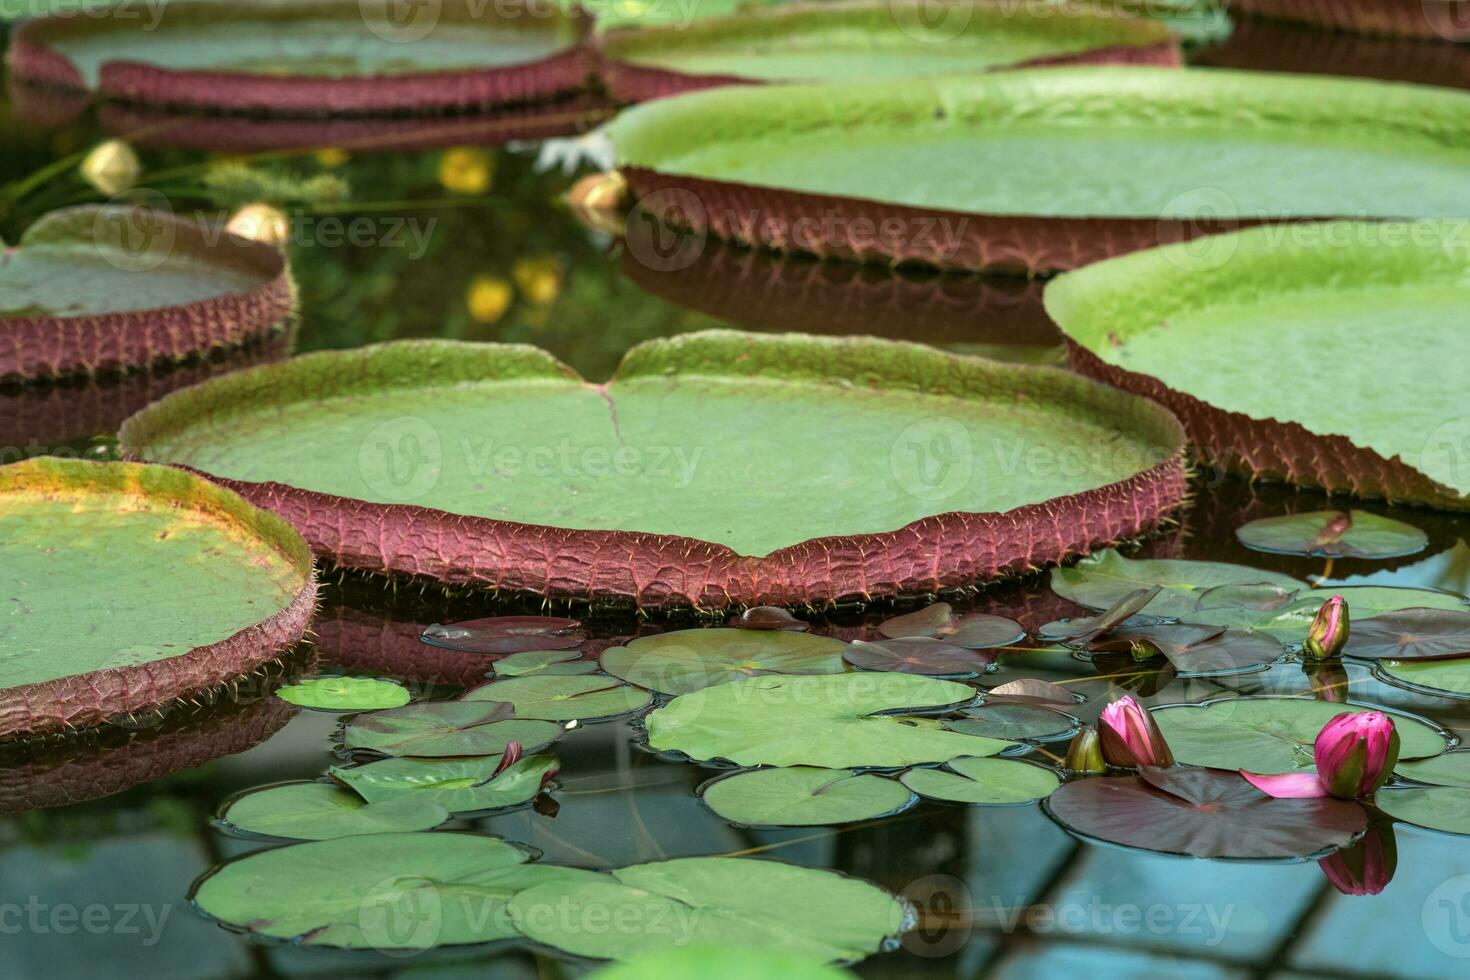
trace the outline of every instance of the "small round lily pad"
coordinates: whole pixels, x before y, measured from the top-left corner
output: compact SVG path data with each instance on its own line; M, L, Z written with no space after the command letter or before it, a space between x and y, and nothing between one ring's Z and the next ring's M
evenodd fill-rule
M972 676L985 672L994 662L994 658L944 641L916 636L871 642L858 640L850 644L843 653L843 659L854 666L865 670L898 672L936 676Z
M498 702L513 705L517 719L540 719L550 721L593 721L612 718L638 711L647 706L653 698L648 691L601 674L578 676L537 676L515 677L486 684L467 692L463 697L464 702Z
M1422 608L1407 608L1366 619L1354 619L1342 654L1363 659L1385 659L1399 661L1447 659L1470 657L1470 611Z
M637 638L623 647L605 650L599 659L604 671L640 687L666 694L682 694L719 684L762 674L832 674L844 671L843 655L848 645L837 639L793 631L732 629L688 629Z
M323 782L295 782L255 789L236 796L222 807L219 819L231 827L247 833L295 840L322 840L361 834L429 830L445 822L450 812L436 802L417 799L392 799L368 803L356 793Z
M1014 620L989 614L956 614L949 603L939 602L912 613L890 618L880 623L877 629L884 636L891 639L923 637L939 640L955 646L977 649L1003 646L1017 642L1026 636L1024 628Z
M534 675L575 675L595 672L599 668L596 661L583 659L579 651L571 649L528 651L507 656L494 662L493 671L495 677L504 678Z
M553 617L527 616L501 616L450 624L433 624L425 629L422 638L426 643L448 649L477 654L510 654L541 650L562 650L577 647L586 640L578 621Z
M704 802L717 814L730 822L752 826L803 826L839 824L871 819L897 812L913 802L913 796L904 786L892 779L853 771L797 766L742 771L710 781L700 790Z
M1002 805L1027 803L1047 797L1061 784L1060 778L1049 768L1017 760L981 758L958 758L948 762L944 768L914 768L901 775L902 784L925 798L964 803Z
M1162 591L1140 611L1155 617L1175 618L1193 613L1201 597L1210 590L1226 585L1272 585L1293 592L1308 588L1306 583L1288 576L1230 563L1157 559L1128 559L1115 550L1110 549L1079 561L1074 566L1053 569L1050 576L1051 589L1059 595L1087 608L1105 610L1137 590L1158 585Z
M1044 706L1026 703L988 702L982 705L965 709L962 718L945 720L944 726L950 730L968 734L1014 741L1036 741L1065 737L1075 732L1080 725L1079 718Z
M422 703L356 716L342 733L345 748L368 750L394 756L439 757L474 755L499 755L511 741L520 742L526 752L534 752L559 738L563 733L562 726L550 721L514 718L511 707L501 702L452 701Z
M1337 558L1384 559L1411 555L1423 550L1428 544L1428 536L1413 525L1360 510L1344 511L1327 510L1308 512L1256 520L1237 528L1236 535L1243 544L1254 550L1271 553Z
M302 707L327 711L364 711L394 708L408 704L411 699L410 692L400 684L390 680L345 676L311 678L282 687L275 692L277 697Z
M352 767L333 767L329 774L372 803L412 800L437 804L454 814L475 813L522 805L534 799L559 768L558 759L548 755L532 755L521 759L497 774L503 756L440 759L402 758L388 759Z

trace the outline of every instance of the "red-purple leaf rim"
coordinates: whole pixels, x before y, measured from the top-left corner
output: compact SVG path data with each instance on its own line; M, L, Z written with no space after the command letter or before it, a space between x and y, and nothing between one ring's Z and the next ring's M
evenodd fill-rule
M1059 825L1078 836L1153 852L1216 859L1263 860L1299 860L1317 857L1351 845L1368 827L1368 812L1356 802L1331 799L1278 800L1262 793L1232 771L1175 766L1167 770L1145 769L1138 776L1087 778L1064 784L1042 806Z
M877 641L853 641L842 654L847 663L864 670L889 671L932 676L973 676L984 672L994 664L995 656L936 640L923 637L906 637Z
M889 639L925 638L939 640L951 645L971 649L984 649L1009 645L1025 638L1025 629L1017 622L1009 618L987 614L974 614L956 615L949 603L939 602L917 611L888 619L878 625L877 631Z
M146 18L55 16L22 24L11 37L10 73L25 82L70 91L95 91L110 101L216 113L311 117L482 109L554 98L586 88L593 64L583 43L587 19L546 0L525 0L515 6L450 0L415 9L406 23L389 15L393 5L317 0L279 4L220 5L204 0L171 0L166 15L150 29ZM238 53L239 42L276 46L261 69ZM324 65L350 47L354 60L344 71L322 71ZM477 30L485 34L468 57L453 41ZM201 44L190 35L209 30L220 31L216 44ZM499 43L508 33L517 36L508 46ZM285 65L286 71L270 72L271 63Z
M770 606L757 606L745 610L740 614L731 618L728 625L737 628L760 630L774 630L804 632L810 629L809 624L797 618L788 611L780 607Z
M1345 655L1362 659L1405 661L1447 659L1470 657L1470 613L1452 610L1428 608L1408 608L1353 622L1346 645L1341 652Z
M629 353L611 383L591 385L543 352L523 346L412 341L307 355L177 392L133 417L122 427L124 452L198 470L293 521L315 549L342 567L431 578L464 587L656 608L799 604L922 593L1006 577L1158 526L1184 498L1183 439L1176 421L1155 406L1053 369L964 358L920 346L875 340L709 331L645 343ZM477 447L533 390L548 414L539 439L604 450L621 468L580 453L565 465L607 467L594 493L575 480L547 482L526 464L489 499L474 486L480 458L459 452L462 437ZM1042 469L1020 482L989 473L1006 462L979 450L980 440L1002 439L998 425L1021 446L1069 446L1108 433L1108 454L1086 454L1088 471ZM922 453L932 443L957 448L969 465L943 468L944 487ZM885 447L882 453L853 456L833 434L840 430ZM619 488L638 504L611 528L606 496ZM631 429L646 450L630 469L616 437ZM839 489L840 508L787 506ZM323 402L344 408L353 421L325 420ZM277 459L287 442L303 456L286 468ZM661 446L687 449L683 466ZM945 394L927 395L942 376ZM695 398L691 375L706 392Z
M577 647L587 639L577 620L523 615L487 618L452 624L432 624L424 629L421 640L433 646L473 654L511 654L539 650L565 650Z
M295 320L295 287L283 251L175 216L160 197L155 205L88 205L51 212L29 227L15 250L0 250L0 284L5 287L7 309L0 309L0 381L98 375L163 365L231 349L291 330Z

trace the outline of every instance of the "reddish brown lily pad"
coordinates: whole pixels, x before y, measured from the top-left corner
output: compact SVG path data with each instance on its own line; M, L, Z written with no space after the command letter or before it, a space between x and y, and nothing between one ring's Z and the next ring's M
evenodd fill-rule
M879 624L878 632L889 639L916 638L930 638L948 644L973 650L1003 646L1017 642L1025 637L1025 630L1018 622L1005 617L977 613L956 615L949 603L939 602L915 612L891 618Z
M540 350L510 346L413 341L310 355L180 392L131 418L121 433L125 452L200 470L292 520L317 550L345 568L433 577L461 585L588 600L618 599L649 608L803 603L932 591L1004 576L1155 527L1184 497L1178 425L1157 407L1054 370L962 358L918 346L857 338L829 339L712 331L646 343L629 354L612 383L590 385ZM486 434L529 430L536 435L508 461ZM1006 447L1056 464L1009 469ZM492 495L483 489L499 459L507 466Z
M1243 14L1274 20L1293 22L1365 35L1452 41L1470 41L1470 26L1466 22L1462 10L1454 0L1356 0L1350 3L1339 3L1332 0L1232 0L1231 7Z
M52 212L30 226L15 249L0 252L0 381L109 373L182 360L236 347L287 330L295 320L295 287L282 251L177 217L163 207L140 205L81 206Z
M1082 836L1149 851L1208 858L1243 859L1305 858L1349 845L1367 826L1367 813L1358 803L1331 798L1279 800L1268 797L1232 771L1177 766L1168 770L1146 769L1137 776L1080 779L1061 786L1047 801L1044 808L1062 827Z
M1353 622L1343 654L1364 659L1381 659L1401 661L1445 659L1470 657L1470 613L1445 609L1411 608L1385 613L1375 617Z
M421 639L430 645L473 654L496 654L505 655L537 650L569 650L586 641L586 635L580 631L580 622L572 619L535 616L501 616L450 624L433 624L425 628Z
M996 659L992 656L938 640L922 637L906 637L879 641L854 641L842 654L847 663L866 670L887 671L936 676L962 676L983 673Z
M808 623L798 619L785 609L772 606L757 606L745 610L739 615L730 620L729 625L736 628L760 630L774 630L804 632L810 628Z

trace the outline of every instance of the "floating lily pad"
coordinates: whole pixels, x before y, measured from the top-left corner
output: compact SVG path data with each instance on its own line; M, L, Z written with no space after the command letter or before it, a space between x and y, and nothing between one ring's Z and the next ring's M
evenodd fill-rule
M410 692L403 686L390 680L343 676L311 678L279 688L275 693L280 698L298 706L329 711L361 711L394 708L408 704L411 699Z
M751 244L864 260L926 262L946 268L991 269L1033 273L1071 268L1163 241L1189 240L1241 221L1280 221L1307 217L1436 218L1470 211L1470 190L1457 178L1470 153L1470 139L1445 139L1444 132L1470 131L1470 99L1461 93L1389 86L1357 80L1234 72L1177 73L1152 69L1062 67L939 78L776 86L729 86L635 106L609 124L619 166L635 199L657 202L686 225ZM855 234L853 222L885 222L908 229L893 236ZM1177 253L1199 264L1187 241ZM1208 357L1214 377L1231 375ZM1293 364L1276 349L1273 364ZM1252 363L1235 355L1226 364Z
M732 618L728 625L734 628L761 630L778 630L803 632L809 629L809 624L797 618L783 608L771 606L757 606L745 610L738 616Z
M1470 659L1430 660L1403 662L1380 660L1375 669L1386 681L1397 686L1428 691L1453 698L1470 698Z
M1119 629L1106 638L1089 644L1089 649L1098 652L1129 652L1134 660L1147 659L1150 654L1167 658L1177 671L1176 676L1200 676L1255 668L1270 664L1281 658L1286 652L1281 642L1268 635L1242 630L1228 630L1219 626L1203 626L1180 623Z
M280 519L193 475L163 467L41 458L0 467L0 598L7 606L0 642L0 737L61 731L152 710L232 680L277 657L301 639L314 610L316 590L310 555L299 535Z
M916 0L833 5L797 5L748 8L730 16L608 33L603 40L603 77L616 99L634 102L694 89L734 83L897 79L1020 66L1028 63L1107 62L1177 65L1180 57L1171 35L1162 24L1079 9L1061 18L1042 8L974 5L961 18L934 17Z
M1451 751L1439 756L1426 759L1401 762L1395 768L1395 774L1404 778L1435 785L1470 788L1470 751Z
M1443 591L1381 586L1334 586L1329 589L1297 591L1283 597L1272 595L1278 586L1242 586L1212 590L1201 596L1196 610L1182 617L1185 622L1219 625L1265 633L1285 642L1300 644L1322 604L1334 594L1340 594L1347 601L1354 623L1393 611L1416 607L1470 611L1463 596Z
M586 674L599 670L597 661L582 659L581 652L574 650L538 650L513 654L496 661L493 668L494 676L502 678L528 676L532 675L559 676Z
M1038 632L1038 637L1045 641L1066 643L1070 645L1082 645L1096 637L1106 634L1127 623L1134 625L1153 624L1160 621L1157 617L1139 617L1139 613L1161 593L1162 586L1154 585L1146 588L1139 588L1124 595L1097 616L1065 619L1043 625Z
M515 924L528 938L580 957L622 959L661 948L716 944L798 954L814 962L857 961L878 951L910 924L906 904L871 884L831 872L753 858L691 857L623 868L595 880L530 888L514 896L509 905ZM628 928L607 929L603 922L632 923Z
M1356 509L1348 512L1330 510L1299 513L1253 521L1237 529L1237 538L1248 547L1262 552L1337 558L1385 559L1415 554L1427 547L1428 537L1424 532L1409 524Z
M787 631L762 631L727 629L690 629L637 638L624 647L605 650L600 659L603 670L630 683L665 694L680 694L761 674L826 674L843 672L846 643L833 638Z
M1385 813L1399 820L1430 829L1453 834L1470 835L1470 789L1462 786L1431 786L1427 787L1387 787L1379 790L1374 796L1373 803Z
M1023 639L1027 633L1019 623L1005 617L983 614L956 615L949 603L933 603L922 610L884 620L877 628L882 635L891 639L926 637L941 640L951 645L973 649L981 649L1008 645Z
M1358 803L1330 798L1281 800L1266 796L1234 772L1180 767L1144 770L1139 776L1091 778L1068 782L1051 795L1045 806L1050 815L1063 827L1082 836L1145 850L1207 858L1246 859L1305 858L1333 848L1345 847L1367 827L1367 813Z
M1470 357L1470 338L1462 331L1441 329L1470 298L1470 247L1460 240L1458 221L1298 226L1290 237L1259 228L1210 239L1207 253L1172 245L1090 268L1049 284L1046 306L1068 336L1075 368L1136 392L1146 391L1178 412L1208 456L1236 470L1256 472L1304 486L1460 510L1470 508L1470 416L1464 412L1462 380L1456 367ZM1372 399L1322 398L1327 391L1375 391ZM1463 202L1437 214L1445 216L1470 213ZM1456 92L1461 107L1470 111L1470 96Z
M595 872L525 863L530 855L520 848L488 836L456 833L388 833L352 836L255 852L217 868L196 882L191 898L202 911L227 925L262 936L293 940L306 945L359 949L410 950L508 939L518 934L504 907L515 893L543 884L568 889L578 882L601 880Z
M1199 705L1171 705L1151 710L1178 763L1270 774L1304 771L1314 767L1313 746L1318 732L1331 718L1345 711L1385 710L1380 708L1287 697L1248 697L1210 701ZM1400 758L1410 759L1436 756L1449 747L1442 733L1426 722L1397 712L1384 711L1394 722L1400 737Z
M858 640L849 645L843 653L843 659L853 666L872 671L896 671L905 673L942 676L968 676L984 673L995 661L994 657L943 641L915 636L872 642Z
M434 624L426 628L422 637L425 642L435 646L476 654L513 654L522 652L568 650L585 642L585 634L579 631L580 624L577 620L535 616L506 616L482 619L452 624Z
M1141 610L1155 617L1176 618L1194 612L1203 594L1224 585L1272 585L1295 592L1307 588L1306 583L1288 576L1228 563L1158 559L1129 559L1111 549L1081 560L1071 567L1052 569L1049 586L1060 596L1087 608L1105 610L1141 588L1161 586L1161 592Z
M455 814L474 813L522 805L534 799L559 768L558 759L545 755L533 755L522 758L497 775L496 771L502 761L501 756L436 759L406 758L387 759L360 766L331 768L330 775L348 786L365 800L377 804L408 800L434 803Z
M1346 655L1363 659L1386 659L1398 661L1432 660L1470 657L1470 612L1444 609L1409 608L1365 619L1354 618L1347 643L1342 652Z
M638 955L625 963L607 967L588 976L588 980L687 980L692 976L703 980L750 980L754 977L779 977L783 980L850 980L852 975L845 970L812 961L799 955L754 948L709 945L693 947L672 947L647 954Z
M700 791L704 802L717 814L730 822L752 826L806 826L839 824L871 819L894 813L907 807L915 798L904 786L891 779L844 770L799 766L784 768L768 768L738 772L707 783Z
M322 840L362 834L429 830L445 822L450 812L436 802L416 799L391 799L376 803L366 802L356 794L326 783L316 782L297 782L256 789L237 796L221 809L220 820L241 831L273 837L302 840Z
M516 718L555 721L593 721L611 718L639 711L648 705L652 698L648 691L631 686L611 677L597 676L534 676L499 680L467 692L462 700L469 702L483 701L508 703L514 706Z
M987 694L987 704L965 709L963 718L945 720L945 727L956 732L1012 741L1025 740L1045 740L1064 737L1074 732L1081 724L1075 717L1047 707L1026 703L991 703Z
M579 598L627 597L645 607L781 604L936 589L1014 573L1031 561L1051 561L1092 541L1127 536L1159 522L1185 495L1178 422L1148 403L1049 368L1009 365L888 341L711 331L650 342L631 351L607 386L590 385L542 351L520 346L412 341L306 355L260 369L238 372L163 399L126 422L121 440L127 452L199 469L302 522L316 549L346 567L434 576L466 585ZM548 482L540 453L512 458L490 450L485 433L523 429L529 414L547 445L567 444L566 474ZM378 544L408 530L427 547ZM1056 465L1013 467L1026 455L1058 459ZM979 553L954 542L988 541ZM494 472L495 494L481 489ZM944 393L927 393L942 376Z
M282 252L270 246L208 231L199 224L175 217L161 199L156 207L140 205L85 206L55 211L35 222L0 265L0 380L107 373L185 359L236 347L286 329L293 319L295 289Z
M660 751L679 751L696 760L726 759L743 766L818 766L827 768L894 767L944 761L959 756L989 756L1012 746L1010 742L949 732L939 720L886 714L956 705L974 699L974 689L958 683L898 673L873 672L820 676L759 676L682 695L646 717L650 747Z
M1059 685L1033 678L1022 678L996 686L984 692L987 704L1002 701L1045 706L1070 707L1083 702L1087 699Z
M563 732L562 726L546 720L514 719L512 706L501 702L479 701L419 702L399 708L356 716L347 726L343 735L343 745L350 749L369 750L392 756L439 757L500 754L511 741L520 742L526 752L534 752L559 738Z
M448 0L404 13L387 4L345 4L321 0L284 4L220 5L209 0L171 0L166 18L57 16L23 25L13 37L9 63L15 76L32 83L74 90L94 90L115 100L205 111L299 116L461 110L546 98L585 87L589 65L578 44L582 30L575 13L561 12L554 3L531 2L515 9L487 8L470 0Z
M901 777L902 784L923 797L962 803L1001 805L1027 803L1047 797L1061 784L1060 778L1048 768L1017 760L961 758L951 760L944 769L918 768L907 771Z

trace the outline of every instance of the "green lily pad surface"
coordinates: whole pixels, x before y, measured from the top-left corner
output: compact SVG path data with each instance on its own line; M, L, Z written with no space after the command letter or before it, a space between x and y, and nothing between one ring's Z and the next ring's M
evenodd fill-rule
M823 676L760 676L684 694L646 717L650 747L660 751L679 751L696 760L727 759L743 766L816 766L834 769L861 767L894 767L942 761L961 756L992 756L1014 743L949 731L936 719L893 716L890 712L956 705L974 698L974 690L964 684L893 672L864 672Z
M0 735L62 729L153 708L248 672L300 639L314 605L311 558L299 536L281 520L192 475L164 467L40 458L0 468L0 593L8 612L0 625Z
M253 790L235 798L223 808L219 819L238 830L267 836L301 840L323 840L362 834L429 830L445 822L450 812L437 802L418 798L386 799L380 802L366 802L356 794L326 783L301 781Z
M800 766L745 771L719 778L706 785L701 792L704 802L718 815L731 822L754 826L798 826L839 824L871 819L897 812L912 803L913 794L896 781L878 776L858 774L852 771Z
M546 650L542 651L530 651L514 654L495 661L493 669L495 677L504 678L537 675L575 675L595 672L599 668L596 661L581 659L581 653L576 650Z
M1395 767L1395 774L1404 778L1435 785L1470 788L1470 751L1451 751L1431 758L1401 762Z
M1453 834L1470 835L1470 788L1462 786L1432 786L1428 787L1396 787L1380 789L1374 796L1374 804L1385 813L1395 818L1418 826Z
M1410 524L1363 511L1313 511L1251 521L1237 529L1237 536L1247 547L1264 552L1329 557L1382 559L1415 554L1427 547L1427 534Z
M945 769L918 768L909 770L900 778L903 784L920 795L932 799L975 804L1021 804L1041 799L1051 794L1062 782L1055 772L1044 767L1014 760L978 758L962 758L949 761Z
M488 942L518 935L505 909L507 900L520 891L544 884L564 889L602 876L582 870L524 863L530 856L522 849L491 837L452 833L391 833L362 835L260 851L226 864L197 882L192 899L206 913L224 923L261 936L296 940L306 945L377 950L423 950L437 946Z
M1087 608L1100 610L1107 609L1139 589L1159 585L1162 591L1141 610L1144 614L1161 617L1181 617L1194 612L1201 596L1209 590L1226 585L1271 585L1293 592L1307 587L1306 583L1285 575L1227 563L1157 559L1129 559L1110 549L1079 561L1074 566L1053 569L1050 576L1051 589L1059 595Z
M903 903L873 885L826 871L753 858L693 857L626 867L599 878L529 889L513 897L509 908L517 927L529 938L580 957L622 959L657 949L715 943L797 954L813 962L856 961L874 953L906 927L907 909ZM632 923L626 928L606 929L605 922Z
M1323 701L1281 697L1251 697L1212 701L1199 706L1184 705L1156 708L1151 711L1178 763L1258 773L1290 773L1314 768L1313 745L1319 731L1330 719L1345 711L1383 710ZM1400 758L1411 759L1438 755L1448 748L1444 735L1425 722L1389 710L1400 737Z
M1217 625L1266 633L1284 642L1301 643L1322 604L1334 595L1342 595L1347 602L1354 623L1400 609L1423 608L1470 611L1464 596L1449 592L1388 586L1334 586L1319 589L1291 592L1279 588L1269 600L1260 589L1254 594L1263 601L1253 602L1237 590L1232 596L1225 588L1200 595L1195 611L1182 615L1185 623Z
M246 488L270 480L308 491L315 507L347 507L339 497L386 506L385 520L427 519L441 522L447 542L463 531L466 516L486 535L504 535L504 553L446 546L412 556L417 574L477 575L503 589L522 581L553 592L609 589L693 603L760 592L761 567L789 584L792 594L845 587L831 569L839 554L851 554L855 565L897 543L884 535L940 514L933 531L962 511L989 514L1103 488L1145 476L1164 481L1176 464L1177 425L1153 406L1055 370L995 363L889 341L710 331L646 343L629 353L610 384L591 385L538 349L417 340L303 356L260 370L239 372L162 400L128 421L122 440L129 452L196 468ZM524 525L574 530L575 557L549 562L520 540ZM536 431L538 447L508 452L491 433ZM1068 547L1050 522L1038 533L1051 557ZM974 580L975 562L955 554L954 576ZM1028 453L1056 461L1056 465L1013 466ZM781 550L831 536L850 537L790 553ZM322 539L313 544L337 555L337 544ZM1029 555L1039 544L1013 544Z
M596 720L615 717L640 710L650 703L651 695L646 691L606 676L548 676L509 678L478 687L466 693L463 699L468 702L486 701L508 703L514 707L516 719L539 719L551 721Z
M389 680L354 677L323 677L307 679L278 689L275 695L297 706L332 711L358 711L394 708L406 705L411 699L410 692L400 684Z
M953 18L929 14L919 2L888 2L829 5L776 6L742 12L735 16L645 30L617 32L605 37L602 50L614 61L689 76L713 76L758 81L890 80L1001 67L1038 59L1052 59L1102 48L1165 45L1171 40L1164 26L1147 21L1116 18L1079 10L1060 17L1032 7L976 6Z
M1205 246L1168 246L1108 261L1054 280L1045 295L1047 310L1069 337L1109 371L1121 370L1123 387L1167 385L1166 402L1178 394L1202 401L1214 412L1211 432L1195 432L1212 453L1240 459L1297 483L1459 509L1470 507L1470 427L1458 366L1470 359L1470 334L1450 327L1470 298L1470 244L1462 240L1460 221L1406 224L1345 223L1304 226L1283 237L1266 227L1214 238ZM1465 201L1444 198L1436 205L1404 215L1460 217L1470 213ZM1303 426L1266 437L1248 425L1268 422ZM1465 151L1447 145L1425 156L1444 162ZM1322 398L1325 390L1363 392L1360 398ZM1355 180L1339 162L1330 185ZM1324 448L1329 437L1347 439L1352 447ZM1389 169L1381 169L1376 187L1387 190Z
M524 751L533 752L562 736L562 726L546 720L514 719L510 707L500 702L453 701L421 703L355 717L344 730L343 743L346 748L369 750L387 755L421 757L447 757L465 755L489 755L502 753L511 741L521 742Z
M436 759L394 758L353 767L334 767L329 773L371 803L416 801L436 804L455 814L501 809L530 802L540 793L544 783L559 769L558 759L544 755L533 755L521 759L497 775L496 770L502 760L501 756Z
M985 704L965 710L963 718L946 720L945 727L966 734L1009 740L1045 740L1063 737L1074 732L1081 722L1073 716L1039 704L995 702Z
M1470 698L1470 658L1464 659L1417 661L1401 661L1383 660L1378 662L1376 670L1386 681L1402 686L1427 690L1446 696L1460 698Z
M839 968L813 962L798 955L762 949L710 945L690 947L675 947L637 956L625 963L610 966L588 975L588 980L689 980L692 976L704 980L749 980L756 977L780 977L784 980L851 980L852 974Z
M680 694L761 674L837 674L845 670L843 656L848 644L834 638L793 631L719 628L679 630L635 639L623 647L606 650L599 659L604 671L638 686L666 694Z
M1268 218L1352 216L1413 218L1470 215L1470 189L1461 177L1470 160L1470 95L1343 79L1217 71L1179 73L1139 68L1044 68L956 77L756 88L726 87L636 106L609 126L620 164L679 176L951 212L1079 218Z
M1470 610L1451 610L1427 608L1410 608L1382 614L1368 619L1355 618L1343 654L1364 659L1384 659L1402 661L1466 658L1470 656Z

